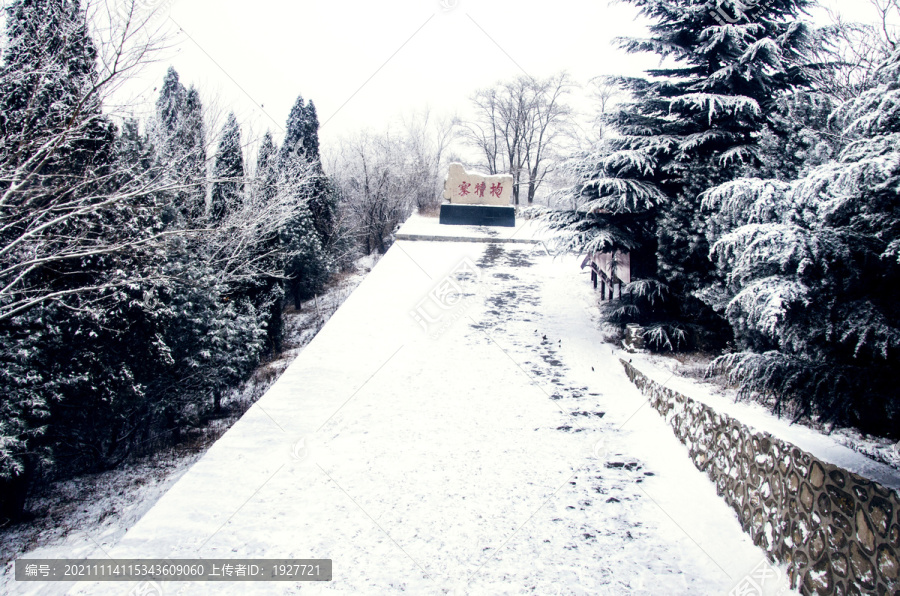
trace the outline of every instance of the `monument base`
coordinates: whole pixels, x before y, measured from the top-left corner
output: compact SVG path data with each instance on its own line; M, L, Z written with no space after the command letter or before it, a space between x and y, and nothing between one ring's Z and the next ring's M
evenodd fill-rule
M473 205L455 204L442 204L440 212L439 223L449 225L477 225L515 227L515 208L510 206Z

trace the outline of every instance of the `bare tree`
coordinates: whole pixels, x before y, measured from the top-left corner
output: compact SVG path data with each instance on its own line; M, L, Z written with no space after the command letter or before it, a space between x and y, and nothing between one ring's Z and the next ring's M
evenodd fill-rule
M90 283L77 283L77 268L87 261L99 262L112 254L137 259L142 255L160 255L173 237L188 237L207 246L197 257L209 259L220 269L223 283L238 282L258 274L257 265L263 261L254 245L288 221L297 206L284 192L265 205L238 204L230 215L213 227L199 220L165 228L141 225L126 213L129 209L148 210L148 198L198 185L205 196L206 178L186 183L167 175L173 163L138 164L120 160L111 154L115 132L104 106L127 79L156 59L168 43L151 29L151 14L140 12L141 0L132 0L119 12L107 4L89 4L85 12L43 16L73 30L57 31L58 36L71 39L91 31L94 45L82 50L86 73L74 83L48 48L22 46L30 43L37 46L37 35L5 40L7 52L28 57L27 69L8 61L0 74L0 100L17 108L4 115L0 137L0 322L49 301L65 306L68 298L104 293L150 280L157 273L137 267L128 270L112 268L90 277ZM62 89L64 100L48 101L52 90ZM105 155L94 155L94 147L101 147ZM31 95L22 101L23 90Z
M849 22L837 11L828 10L832 23L818 30L813 56L816 66L812 74L817 89L841 103L856 97L878 84L876 72L880 65L897 49L900 42L900 31L897 24L900 19L900 0L868 0L876 15L874 23Z
M573 110L565 103L565 98L574 84L565 72L559 74L542 81L532 80L532 94L530 110L526 114L525 126L523 131L524 159L528 184L527 200L529 205L533 203L537 192L557 154L553 153L562 145L565 140L571 139Z
M127 176L128 172L111 171L108 165L91 154L91 143L111 127L101 108L104 100L130 75L152 60L165 45L165 40L135 34L138 23L130 18L117 22L107 10L107 25L100 33L98 51L86 46L77 57L92 69L95 55L99 66L93 75L85 74L63 87L64 100L49 104L45 98L57 88L59 57L51 54L52 48L40 47L41 35L25 33L5 41L7 61L0 76L4 104L17 106L4 119L0 150L0 321L43 302L62 299L71 294L96 290L93 286L57 288L34 282L43 270L51 270L62 263L126 250L160 239L166 233L146 234L128 239L113 239L96 233L96 224L117 205L149 192L157 182L153 177ZM63 29L58 36L85 39L89 28L87 12L48 5L46 20L55 19ZM60 164L73 160L86 164L80 172L69 172ZM27 56L28 62L16 63L14 56ZM25 92L31 95L23 102L15 95ZM123 284L125 280L109 280L109 285Z
M471 146L483 155L482 165L486 168L488 174L494 175L506 170L500 151L503 133L500 124L499 94L497 87L478 91L472 96L471 101L475 109L476 119L463 122L456 119L455 124L460 127L460 136Z
M596 145L607 137L607 128L606 117L613 105L617 97L622 94L621 88L606 76L599 76L589 80L590 92L590 98L594 107L594 113L591 122L593 132L590 136L589 141L591 145Z
M340 166L335 170L344 202L343 208L349 212L353 223L352 230L366 256L376 251L384 254L389 246L389 237L396 225L408 216L414 207L417 191L409 183L409 165L398 148L401 144L399 139L388 133L377 135L364 131L342 142L339 160Z
M385 252L389 246L392 231L415 210L426 211L440 204L443 180L444 158L451 139L452 127L449 120L433 117L429 110L404 115L400 120L399 131L390 128L383 133L362 132L341 142L339 152L329 162L329 166L341 191L343 202L342 207L350 224L349 228L364 253Z
M471 99L475 113L474 120L459 122L461 138L480 153L483 160L479 164L491 174L508 173L514 177L513 200L518 206L523 189L528 204L532 203L546 175L557 156L556 151L563 142L571 138L573 123L573 111L565 100L575 83L563 72L545 79L522 76L476 92Z
M446 152L453 139L453 124L451 118L435 117L428 108L421 111L415 111L401 116L401 123L404 134L402 145L407 160L411 166L409 183L416 189L415 206L420 211L426 211L440 204L441 198Z

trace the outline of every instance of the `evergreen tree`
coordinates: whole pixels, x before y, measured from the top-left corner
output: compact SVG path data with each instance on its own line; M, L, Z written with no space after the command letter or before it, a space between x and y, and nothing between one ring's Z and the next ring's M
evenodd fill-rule
M615 311L615 320L649 325L648 336L655 348L674 344L673 339L688 337L684 323L699 331L712 329L710 340L725 334L725 329L693 294L710 283L716 273L706 256L708 248L698 196L712 186L740 176L746 166L757 167L761 162L757 142L780 95L807 82L801 63L808 44L806 27L795 20L812 0L773 0L755 8L751 16L742 12L737 0L627 0L653 21L647 39L620 39L620 44L628 53L651 52L674 61L671 67L648 70L649 78L615 77L611 79L630 93L632 99L606 119L622 136L608 140L605 149L581 163L579 184L571 191L585 204L574 212L550 215L551 223L588 248L639 247L632 264L658 275L630 285ZM609 215L634 222L630 230L608 223ZM741 16L731 24L724 22L718 14L720 8Z
M13 324L7 323L0 326L0 425L0 524L15 519L21 514L29 488L38 467L49 462L52 455L41 437L46 433L49 414L49 403L53 398L46 389L47 378L40 349L40 335L45 329L39 312L32 312L17 318Z
M215 157L214 174L215 181L212 188L210 216L213 221L219 221L242 200L244 177L243 159L239 127L233 111L229 116L222 130L217 152Z
M176 282L155 288L154 295L158 303L153 308L158 326L157 339L154 346L166 359L166 365L155 372L148 385L154 396L152 413L159 418L164 429L177 432L193 425L210 410L219 411L225 390L244 380L258 363L265 346L266 328L265 315L240 293L240 287L222 282L222 272L206 259L194 242L180 242L173 246L165 262L159 264L162 271Z
M230 114L223 128L214 161L210 208L207 213L205 191L206 156L202 105L196 87L184 88L173 68L169 69L157 102L156 137L158 162L174 183L183 187L161 198L177 208L176 218L166 223L173 230L204 228L205 232L173 237L164 259L153 263L161 278L174 281L151 289L156 303L153 309L158 350L163 362L147 380L154 408L147 415L161 426L176 432L194 423L210 406L218 412L225 389L241 381L258 362L265 343L269 301L257 295L257 288L264 280L254 274L260 263L242 264L244 272L236 277L230 270L235 264L220 256L241 248L241 259L254 260L256 246L245 246L253 239L236 236L238 222L228 220L228 216L247 208L243 191L244 175L240 129L234 114Z
M296 160L308 163L316 163L320 161L318 138L318 123L315 109L313 103L306 104L302 96L298 96L289 114L281 154L283 160Z
M286 262L285 274L296 308L300 307L302 300L311 297L321 290L330 273L330 263L327 254L328 243L332 240L336 209L336 195L323 173L318 151L318 123L314 106L311 101L308 105L299 96L288 117L284 142L280 150L279 177L280 192L288 193L298 203L304 203L301 213L283 229L280 235L281 244L290 256Z
M272 199L278 191L277 187L278 181L278 149L274 142L271 132L267 130L261 142L257 157L256 172L256 180L255 191L262 201L268 201Z
M165 75L156 104L156 116L160 137L166 141L166 149L171 150L170 144L180 128L180 124L183 118L186 90L181 83L177 71L170 65Z
M65 0L19 0L6 7L6 45L3 56L3 70L0 76L0 158L8 169L25 164L38 153L47 149L42 145L54 135L65 134L45 157L47 161L36 177L44 187L60 182L46 177L56 173L65 175L70 167L82 169L109 159L109 142L112 137L112 127L100 111L100 101L95 91L99 79L95 65L97 52L88 32L85 17L77 1Z
M304 201L287 202L276 167L267 165L267 191L235 199L222 221L211 221L206 214L206 161L202 108L196 88L184 89L173 69L167 73L148 134L142 134L138 122L126 119L119 133L103 114L97 90L96 55L78 3L67 0L17 0L7 7L7 37L0 79L0 318L0 525L19 514L33 482L116 466L131 454L167 443L220 407L225 392L249 375L265 349L280 337L280 271L284 252L278 236L293 215L312 238L297 237L295 255L307 250L322 255ZM217 163L217 173L236 173L239 139L233 117ZM277 153L269 138L267 163ZM215 196L227 196L227 187L220 187Z
M187 90L180 82L176 71L170 66L164 79L156 105L156 118L153 122L151 140L157 151L157 167L164 173L166 182L176 189L171 192L171 217L178 218L182 225L198 220L206 214L206 193L205 189L206 167L205 134L201 102L197 91L193 86Z
M740 351L720 357L714 364L740 386L743 396L773 397L776 410L787 410L797 417L817 414L822 420L859 426L866 430L899 438L900 410L893 374L900 362L900 198L900 51L880 71L880 85L844 105L835 116L850 141L837 160L815 168L808 175L790 183L773 180L743 179L709 190L703 201L721 235L710 251L726 282L718 296L706 295L707 301L724 312L734 329Z
M135 451L177 440L182 429L196 424L210 409L218 409L224 390L243 379L258 362L265 338L265 319L247 298L232 295L238 282L217 256L231 237L229 232L213 231L169 236L167 242L150 244L145 248L81 259L79 273L100 268L138 274L139 281L117 287L107 295L71 301L72 313L52 306L39 313L47 321L59 316L61 321L36 337L46 375L42 390L51 396L47 430L41 438L53 451L57 469L69 473L100 470L116 465ZM158 117L154 125L156 147L140 135L135 124L126 122L116 145L118 183L141 186L140 176L155 178L161 171L170 183L181 184L197 175L203 130L197 91L184 89L170 70L158 104ZM138 193L128 203L103 215L104 229L114 243L164 231L175 232L207 223L202 208L202 182L191 187Z
M191 185L187 190L188 195L185 201L187 211L192 218L200 218L206 214L206 191L207 159L203 110L198 90L192 84L185 96L183 120L177 139L180 152L177 164L179 166L178 175L182 183Z
M275 354L281 350L283 337L283 320L282 316L284 293L284 284L282 279L269 276L259 286L257 294L253 299L254 304L268 311L266 322L267 336L266 347L268 353ZM258 152L256 168L256 180L253 193L258 204L265 204L274 201L278 192L278 149L275 144L271 133L267 131L263 138ZM282 249L279 234L274 234L260 246L260 251L264 256L264 261L270 269L284 271L285 265L281 256Z
M47 438L47 422L64 397L58 388L79 373L73 362L60 362L64 373L55 378L47 368L46 335L72 318L69 309L48 307L40 300L47 295L70 296L115 277L108 260L79 257L107 241L114 230L100 212L113 159L115 127L104 117L96 90L99 80L95 63L97 54L79 3L66 0L18 0L6 6L6 35L0 84L0 263L4 276L0 301L5 315L0 321L0 516L8 518L18 515L32 477L55 455ZM89 333L96 323L81 326L81 333ZM45 266L28 265L45 259ZM68 302L77 309L77 298Z
M305 109L305 115L303 129L303 146L308 156L315 156L314 162L317 166L307 194L309 198L309 207L313 220L313 224L323 247L328 253L334 241L338 201L336 189L322 169L319 150L318 130L319 126L316 109L311 99Z
M806 174L813 168L834 159L839 153L845 143L841 130L829 116L838 106L832 98L827 95L800 89L778 98L759 139L759 154L761 163L759 167L744 167L744 175L785 180L793 180Z
M146 390L150 381L166 364L166 356L157 350L163 320L146 297L153 292L155 273L168 256L160 243L139 243L165 230L161 206L164 193L139 192L71 228L76 234L102 235L107 246L120 246L137 241L133 249L99 253L79 258L68 275L86 285L104 281L112 282L105 291L76 294L63 305L52 302L31 313L47 325L32 335L41 364L43 393L48 396L47 428L39 442L52 456L53 463L42 470L43 477L50 478L106 469L121 462L149 428L154 395ZM138 131L135 122L126 122L115 144L114 174L108 182L124 193L146 186L155 173L146 169L153 161L152 149Z
M140 132L140 126L137 120L133 118L129 118L124 121L121 129L116 139L115 148L116 159L131 175L136 177L150 170L153 166L153 156L154 150L147 137Z
M316 110L312 100L305 105L301 95L295 103L288 118L285 138L281 153L284 164L294 164L293 168L295 172L303 171L306 179L302 185L301 195L308 201L308 205L321 245L329 247L333 239L337 208L337 197L333 186L324 174L319 153L318 122ZM306 167L299 166L306 163Z
M288 281L288 286L296 308L300 308L302 301L311 297L321 291L328 279L330 273L329 264L320 240L315 230L313 218L308 206L305 202L300 207L299 212L280 235L280 241L287 251L285 270Z

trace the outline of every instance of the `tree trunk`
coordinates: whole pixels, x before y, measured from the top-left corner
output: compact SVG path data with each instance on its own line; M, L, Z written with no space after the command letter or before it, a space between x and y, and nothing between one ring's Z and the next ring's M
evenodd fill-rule
M299 280L291 280L291 289L294 302L295 310L300 311L302 307L302 299L300 293L300 285Z
M0 480L0 527L4 527L9 523L13 523L21 519L23 514L32 479L34 475L33 465L30 458L26 458L23 474L11 478Z

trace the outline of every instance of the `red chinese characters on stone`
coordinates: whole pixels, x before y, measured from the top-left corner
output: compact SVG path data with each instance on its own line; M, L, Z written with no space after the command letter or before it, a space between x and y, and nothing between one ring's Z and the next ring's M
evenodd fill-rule
M460 196L465 196L469 194L470 194L469 187L472 185L468 182L463 181L459 186L459 192Z
M495 183L491 185L491 189L490 194L499 198L503 191L503 187L501 183Z
M486 183L484 182L480 182L475 185L475 194L480 197L484 198L484 193L486 189Z

